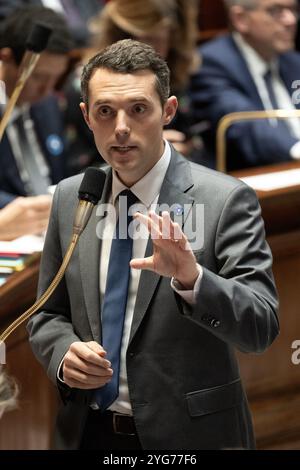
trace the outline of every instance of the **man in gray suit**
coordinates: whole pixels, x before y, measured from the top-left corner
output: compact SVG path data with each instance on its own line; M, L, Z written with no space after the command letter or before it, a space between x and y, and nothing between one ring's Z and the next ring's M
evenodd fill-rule
M278 335L277 300L271 269L272 257L266 241L259 205L254 192L240 181L189 162L176 152L162 136L164 125L169 123L176 112L177 99L169 95L169 71L166 64L150 46L131 40L124 40L114 44L91 59L83 71L81 108L102 157L109 164L102 198L95 209L75 251L64 279L41 311L28 324L32 348L52 380L59 388L63 402L57 421L55 446L62 449L197 449L254 448L251 419L234 352L235 348L247 352L262 353ZM115 380L110 350L117 335L104 347L107 293L117 287L108 281L114 253L112 248L115 221L109 210L104 218L103 204L117 205L119 194L129 189L148 211L135 214L135 234L146 226L151 237L133 237L132 258L120 357L120 371L117 375L117 395L105 411L101 395ZM46 289L60 265L71 237L78 190L82 177L77 175L60 183L56 191L41 267L39 295ZM191 219L198 230L192 239ZM177 224L169 217L168 206L172 211ZM164 210L149 211L155 205ZM123 267L120 260L119 285Z

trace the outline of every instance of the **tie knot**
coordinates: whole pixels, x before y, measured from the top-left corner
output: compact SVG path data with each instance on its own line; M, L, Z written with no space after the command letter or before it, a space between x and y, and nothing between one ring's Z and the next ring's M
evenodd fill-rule
M265 82L270 83L271 83L273 75L273 72L271 68L268 68L264 74L263 77L265 81Z
M127 201L127 206L128 208L137 203L139 200L135 194L131 191L129 189L125 189L127 190L124 190L119 194L119 199L120 197L120 196L125 197L126 197Z

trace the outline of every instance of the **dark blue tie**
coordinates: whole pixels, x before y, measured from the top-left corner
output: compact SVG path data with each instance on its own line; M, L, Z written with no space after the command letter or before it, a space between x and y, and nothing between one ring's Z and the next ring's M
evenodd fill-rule
M275 94L272 81L272 73L270 69L265 73L264 78L268 93L273 109L278 109L278 103Z
M128 234L128 227L133 218L128 213L130 207L138 201L136 197L130 190L125 190L119 194L119 216L111 246L106 286L102 310L102 344L107 353L107 359L111 361L113 372L113 376L111 381L103 387L96 391L95 398L98 405L103 412L106 409L114 402L118 395L119 383L120 359L120 354L123 332L124 317L126 310L128 291L130 276L130 268L129 263L132 257L132 246L133 240ZM126 208L128 214L124 214Z
M273 85L272 78L272 72L269 68L268 71L265 73L264 78L269 97L271 104L273 109L278 109L279 105L277 101ZM285 120L273 118L272 120L274 124L273 125L277 127L279 132L284 132L288 131L290 133L287 123Z

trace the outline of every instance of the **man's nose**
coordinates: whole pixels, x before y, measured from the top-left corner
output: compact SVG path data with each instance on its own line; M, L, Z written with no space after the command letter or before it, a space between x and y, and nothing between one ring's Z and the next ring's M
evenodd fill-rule
M129 124L128 119L125 112L123 111L119 111L117 115L116 120L115 132L117 137L122 138L127 138L130 133L130 128Z
M295 12L288 8L286 8L283 10L282 17L283 22L284 20L285 25L293 26L296 25L298 17L296 16Z

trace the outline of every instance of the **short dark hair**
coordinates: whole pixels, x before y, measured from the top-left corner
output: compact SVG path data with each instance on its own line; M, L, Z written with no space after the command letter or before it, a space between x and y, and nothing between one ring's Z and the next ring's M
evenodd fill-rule
M147 70L152 71L156 78L156 89L163 106L168 99L170 92L170 72L166 62L155 51L152 47L144 43L130 39L124 39L110 45L90 59L83 69L81 80L82 101L88 106L88 89L90 80L94 71L100 68L107 69L117 73L132 73L143 70Z
M56 54L66 54L73 48L73 42L71 34L67 24L63 16L48 8L41 6L36 6L32 5L18 8L13 11L6 19L1 22L0 29L0 48L8 47L12 49L17 66L19 65L26 50L25 45L34 23L39 22L53 29L48 42L45 51Z

